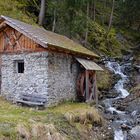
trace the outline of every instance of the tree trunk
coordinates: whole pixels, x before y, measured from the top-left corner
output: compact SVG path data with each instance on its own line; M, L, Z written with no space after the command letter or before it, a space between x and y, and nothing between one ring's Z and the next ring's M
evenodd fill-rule
M94 16L93 19L95 23L96 15L96 0L94 0Z
M45 16L45 6L46 0L41 0L41 4L39 16L39 20L38 24L41 26L43 25L43 23Z
M88 34L88 23L89 11L89 3L87 3L87 18L86 16L87 21L86 25L87 27L86 28L85 41L85 46L87 44Z
M137 29L139 32L140 30L140 22Z
M115 0L112 0L112 8L109 21L108 29L108 33L109 33L112 25L112 21L114 12Z
M56 9L54 9L54 13L53 22L52 31L54 32L55 31L56 23Z
M106 13L103 13L102 22L103 26L105 23L106 17ZM105 11L106 7L106 1L108 0L104 0L103 8Z

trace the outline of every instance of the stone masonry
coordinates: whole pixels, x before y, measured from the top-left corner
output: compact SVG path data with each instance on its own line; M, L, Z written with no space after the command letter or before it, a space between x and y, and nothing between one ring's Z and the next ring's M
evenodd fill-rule
M77 64L76 63L70 55L64 54L49 53L48 62L48 99L50 104L56 104L64 100L66 100L75 99L76 95L76 81L78 72L77 68Z
M48 72L47 74L48 68L48 53L46 52L44 53L32 53L28 54L8 55L2 55L2 68L1 70L2 74L2 78L1 93L5 95L6 95L7 98L18 98L19 95L24 93L29 94L42 94L46 95L48 84L47 86L48 76ZM24 62L25 68L24 73L17 73L16 71L16 67L15 65L16 61L20 61L18 60L24 60Z
M52 53L44 52L38 52L36 53L12 54L3 54L2 57L2 67L1 69L2 77L1 94L5 96L6 98L14 100L14 99L19 98L20 93L21 94L39 94L44 96L48 99L47 100L46 106L55 105L61 101L64 100L74 99L76 95L76 88L77 68L76 63L73 63L73 59L72 57L68 55ZM16 68L16 62L21 60L24 61L24 73L17 73Z

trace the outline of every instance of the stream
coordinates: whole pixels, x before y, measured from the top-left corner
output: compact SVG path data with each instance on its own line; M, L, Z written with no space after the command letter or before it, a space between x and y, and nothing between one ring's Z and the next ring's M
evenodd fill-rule
M131 67L131 62L133 58L131 58L128 62L124 62L121 64L113 60L114 61L105 61L105 64L106 66L114 75L119 77L119 80L118 78L117 82L114 87L113 87L117 94L117 97L112 98L108 98L103 101L105 108L106 112L107 112L115 117L114 118L112 122L110 124L114 132L114 140L140 140L139 138L140 128L136 128L138 127L135 122L136 120L138 115L139 115L137 110L132 110L134 111L129 112L125 110L122 111L118 109L114 106L114 102L120 101L126 98L126 97L130 95L131 94L127 91L126 86L129 82L129 77L125 71L127 67L128 68Z

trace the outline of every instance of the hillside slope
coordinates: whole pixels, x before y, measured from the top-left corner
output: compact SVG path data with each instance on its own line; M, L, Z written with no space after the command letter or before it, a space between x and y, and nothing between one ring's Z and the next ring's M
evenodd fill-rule
M102 9L103 6L101 2L98 2L97 5L97 21L95 22L94 23L91 19L88 26L89 30L88 37L88 42L87 47L100 55L107 55L113 57L119 57L121 58L124 52L129 51L129 49L131 46L131 45L128 41L123 38L123 34L127 33L128 35L128 31L115 28L113 26L108 36L106 38L106 31L108 18L104 18L106 19L105 23L107 24L102 24L99 17L101 14L105 12L103 8ZM31 8L25 1L15 0L6 0L4 1L0 1L0 15L3 15L11 17L30 24L36 24L37 18L37 14L35 17L35 10L32 4ZM77 26L83 19L85 17L81 17L80 21L77 19L75 24L72 30L75 29L74 34L75 32L75 35L71 37L75 39L73 40L79 41L82 45L84 40L82 33L81 35L78 30L80 30L81 27ZM65 34L66 31L67 33L67 27L65 27L65 21L62 20L60 15L60 19L57 20L58 23L59 22L63 23L60 25L57 23L57 27L58 29L59 30L55 31L61 34ZM49 18L49 15L51 11L47 11L48 18L46 15L47 20L46 23L47 24L50 22L52 22L51 19L48 22ZM109 15L110 11L110 7L109 10L107 7L106 12L106 16ZM50 25L49 25L44 27L48 29L49 30L51 30ZM130 41L132 31L130 33L129 31L130 37L128 38ZM116 20L116 12L114 15L114 20ZM49 4L50 8L52 7ZM75 36L76 34L76 38Z
M1 0L0 3L0 15L10 16L10 17L21 20L22 21L32 24L35 24L34 17L32 14L31 17L26 14L25 13L24 9L24 5L21 3L15 0Z

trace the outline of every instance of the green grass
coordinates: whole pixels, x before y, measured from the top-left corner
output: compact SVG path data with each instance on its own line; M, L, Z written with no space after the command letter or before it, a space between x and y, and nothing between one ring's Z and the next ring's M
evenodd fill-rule
M111 82L112 76L109 72L109 71L104 68L104 71L102 72L98 71L97 74L97 86L99 90L105 90L109 88L110 86L111 88L112 80Z
M62 135L66 135L67 138L72 139L80 139L80 135L78 129L74 126L69 124L69 122L65 119L64 114L69 111L69 112L73 111L84 110L89 108L89 105L88 105L84 103L73 103L69 102L62 104L59 105L55 107L49 108L47 108L43 110L37 110L33 108L23 107L12 104L2 98L0 98L0 138L5 137L7 137L13 140L15 139L17 134L16 133L15 129L18 124L23 124L29 128L34 124L37 123L49 124L53 124Z

